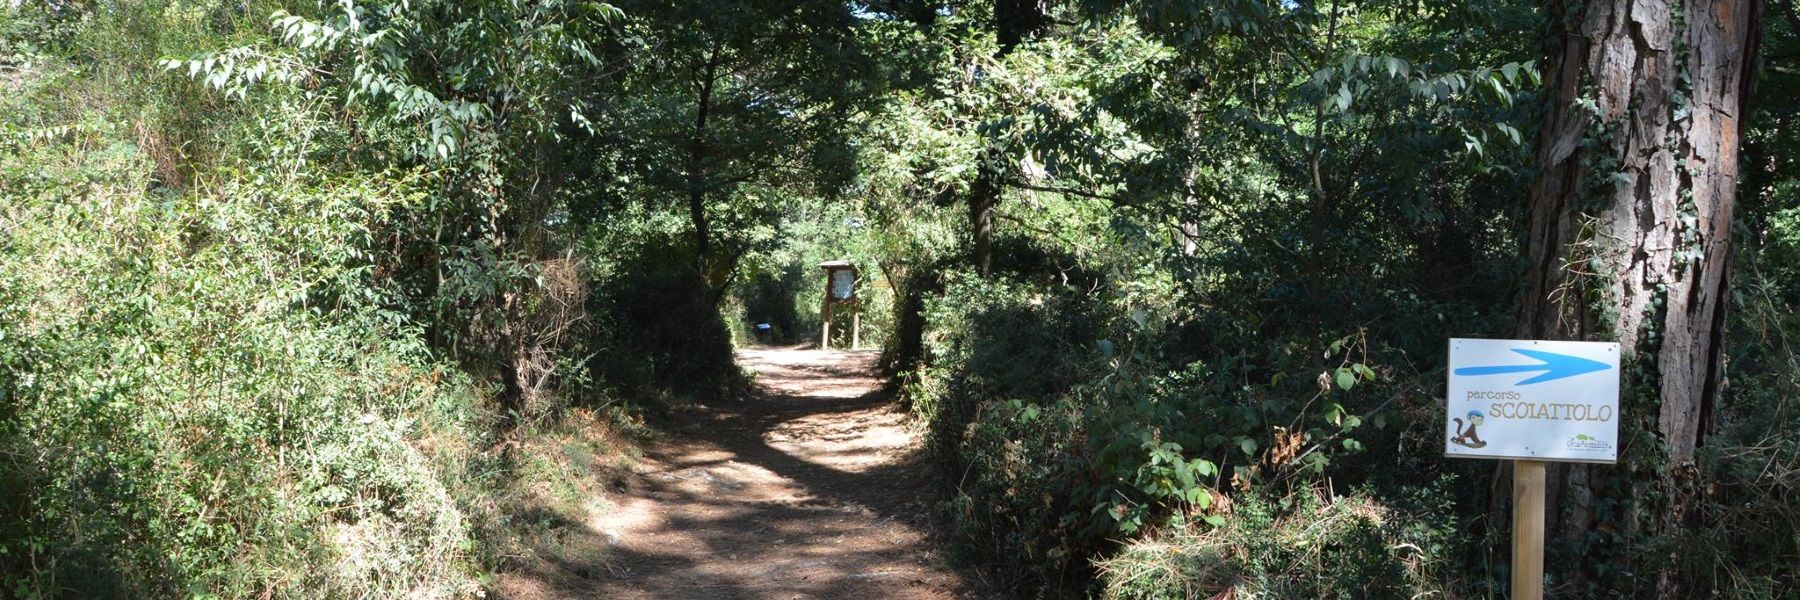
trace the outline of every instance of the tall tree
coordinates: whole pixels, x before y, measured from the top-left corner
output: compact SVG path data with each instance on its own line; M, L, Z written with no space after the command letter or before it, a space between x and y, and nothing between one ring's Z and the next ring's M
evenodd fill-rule
M1757 46L1761 5L1757 0L1724 0L1716 2L1608 0L1552 3L1551 14L1564 16L1550 31L1552 69L1548 84L1553 105L1542 128L1537 157L1540 173L1531 195L1528 286L1516 332L1522 338L1619 340L1629 359L1624 404L1624 468L1571 466L1553 476L1552 498L1561 501L1553 528L1571 548L1587 553L1615 544L1633 545L1648 534L1671 533L1694 517L1695 452L1711 416L1721 380L1721 331L1725 310L1739 143ZM1609 582L1666 597L1685 596L1667 561L1655 578Z
M977 162L978 174L968 193L967 202L973 238L974 261L977 271L984 277L991 274L994 231L994 211L1004 190L1002 182L1008 177L1012 165L991 142ZM993 8L993 27L999 46L998 56L1002 58L1043 30L1048 23L1045 5L1039 0L995 0Z
M627 163L618 175L623 190L649 194L652 204L678 198L691 224L694 264L715 293L723 287L748 247L741 234L770 224L773 212L743 201L744 189L840 183L847 164L844 125L856 102L872 94L867 61L854 33L857 21L847 4L823 1L773 3L737 0L697 5L628 1L618 3L632 20L629 38L637 41L636 60L614 97L601 102L611 120L599 127L623 138Z

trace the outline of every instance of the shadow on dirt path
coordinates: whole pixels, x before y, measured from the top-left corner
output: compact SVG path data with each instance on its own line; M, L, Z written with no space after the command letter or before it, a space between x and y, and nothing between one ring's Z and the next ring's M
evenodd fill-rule
M902 599L970 598L972 588L944 560L930 537L929 507L916 436L880 390L872 352L842 352L778 348L739 351L738 363L756 373L760 394L740 404L699 409L663 444L650 450L626 491L606 499L615 506L585 528L598 538L599 555L588 561L551 560L502 578L503 596L525 598L595 597L600 598L791 599L795 598Z

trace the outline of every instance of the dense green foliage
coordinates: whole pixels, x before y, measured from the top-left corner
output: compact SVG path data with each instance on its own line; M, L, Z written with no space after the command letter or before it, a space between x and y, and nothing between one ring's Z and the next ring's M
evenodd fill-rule
M0 596L474 596L527 556L567 553L555 531L593 511L594 473L627 465L638 416L687 402L724 402L746 389L732 346L817 340L825 259L857 264L864 343L882 348L900 400L918 419L955 555L1007 592L1052 597L1474 597L1505 590L1507 527L1492 465L1441 457L1445 337L1508 337L1517 308L1546 24L1557 17L1528 2L1030 1L717 2L152 1L9 3L0 12ZM1722 596L1800 595L1798 354L1800 293L1799 18L1789 2L1771 2L1763 33L1765 68L1744 140L1725 394L1702 450L1703 517L1680 538L1683 577ZM1576 568L1620 579L1653 557L1626 543L1554 544L1550 588L1561 596L1607 595L1605 577L1572 587Z
M493 429L477 408L475 382L428 350L416 326L392 311L391 291L368 267L380 236L427 198L424 175L413 170L355 171L324 178L305 170L252 167L283 143L303 145L309 114L282 106L246 110L221 123L203 124L170 106L189 102L226 109L184 81L145 81L122 63L78 59L85 52L139 52L122 58L145 65L164 49L127 44L141 27L169 33L160 42L173 46L205 38L203 15L103 15L81 24L51 21L81 32L71 40L38 39L68 46L77 60L14 55L21 77L9 84L0 184L6 191L0 270L6 281L5 466L0 475L8 492L0 551L7 593L28 596L54 591L83 596L203 594L250 595L262 592L458 595L477 590L466 501L485 482L476 451ZM183 146L214 157L250 155L250 160L215 158L206 166L176 158ZM258 124L286 117L296 121L290 138Z
M370 7L141 3L117 7L30 4L4 12L4 122L0 122L0 278L5 280L4 395L0 586L15 596L466 596L477 594L495 564L534 546L534 491L514 487L524 477L557 478L518 460L508 439L556 447L561 403L602 397L580 361L583 294L580 265L542 224L554 193L529 179L557 134L543 103L589 55L531 21L558 20L569 34L590 37L560 12L517 14L490 23L522 29L479 36L523 45L484 48L458 41L484 13L464 2L442 12L415 4ZM494 60L518 71L451 83L443 75L487 68ZM468 52L422 57L420 40Z
M1517 233L1526 157L1519 132L1530 127L1531 44L1494 48L1491 37L1467 34L1471 23L1533 31L1529 8L1494 4L1417 14L1397 7L1267 6L1248 2L1184 16L1160 5L1089 5L1059 15L1083 24L1043 35L990 62L976 22L965 58L994 76L956 82L951 58L937 88L886 109L918 120L891 150L915 161L893 176L922 200L979 189L982 169L944 165L955 160L1003 160L992 278L952 267L924 290L921 354L906 364L910 401L929 423L933 451L958 484L950 507L958 535L978 558L1001 564L1002 580L1028 590L1080 590L1092 575L1090 560L1147 531L1231 523L1230 494L1256 502L1290 501L1365 484L1362 503L1418 495L1420 478L1396 479L1383 465L1482 482L1472 465L1449 465L1437 458L1433 392L1445 336L1503 334ZM955 264L959 249L923 241L897 242L901 260ZM1435 506L1436 538L1475 527L1476 518L1456 518L1448 504ZM1461 593L1485 584L1432 573L1418 585ZM1436 552L1472 558L1480 546L1448 542ZM1480 514L1480 486L1457 491ZM959 111L934 111L931 103L974 104ZM954 115L974 122L936 121L934 115Z
M1543 107L1536 95L1539 34L1548 18L1527 4L1499 2L1423 7L1408 3L1091 3L1043 4L1045 18L1027 27L974 6L921 21L895 2L892 36L921 56L913 87L884 106L870 127L884 147L867 172L870 216L950 224L961 233L947 241L931 228L898 230L887 262L912 267L890 351L951 488L952 534L1008 587L1045 594L1190 595L1197 588L1282 597L1472 595L1506 589L1505 522L1491 466L1441 459L1443 340L1448 337L1509 337L1518 300L1532 131ZM1714 551L1684 556L1683 572L1700 589L1745 596L1794 594L1782 564L1795 557L1784 455L1787 312L1782 300L1740 292L1733 325L1758 332L1737 342L1721 428L1734 431L1708 439L1711 522L1692 531ZM1766 294L1793 284L1767 271L1788 234L1779 215L1791 205L1781 108L1750 129L1759 199L1747 199L1740 282ZM1550 588L1577 597L1641 583L1651 547L1685 540L1626 540L1603 530L1591 541L1552 540ZM1343 503L1376 513L1399 511L1414 529L1345 529L1343 541L1289 536L1287 528L1332 528ZM1177 554L1248 553L1223 576L1209 566L1158 566L1172 543ZM1294 569L1371 568L1357 578L1283 583ZM1789 23L1769 23L1769 46L1790 48ZM993 257L982 257L981 219L993 222ZM1093 558L1115 554L1101 583L1093 583ZM1790 81L1762 87L1761 98L1785 98ZM1384 553L1337 555L1343 543ZM1147 568L1162 584L1141 586Z

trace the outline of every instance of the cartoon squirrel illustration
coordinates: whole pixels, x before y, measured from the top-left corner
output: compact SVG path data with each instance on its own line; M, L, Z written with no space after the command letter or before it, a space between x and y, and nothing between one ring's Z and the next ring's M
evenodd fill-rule
M1453 443L1471 448L1483 448L1488 444L1477 435L1476 428L1484 423L1484 416L1478 411L1470 411L1467 415L1468 423L1465 428L1463 418L1452 418L1456 425L1457 436L1449 440Z

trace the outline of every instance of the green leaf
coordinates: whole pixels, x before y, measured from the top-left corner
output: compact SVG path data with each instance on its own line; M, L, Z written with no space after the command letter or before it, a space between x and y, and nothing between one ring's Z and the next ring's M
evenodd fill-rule
M1355 375L1350 369L1341 367L1336 369L1335 378L1337 385L1342 389L1348 391L1355 385L1356 381Z

